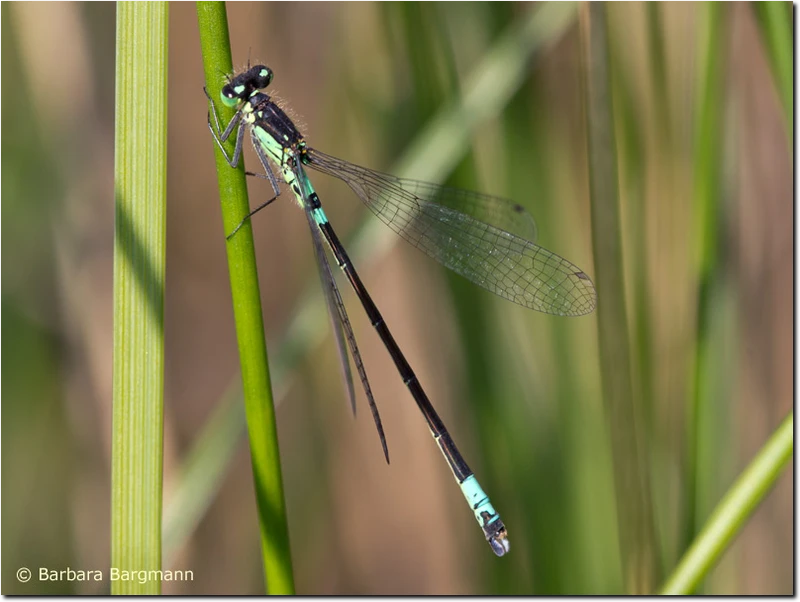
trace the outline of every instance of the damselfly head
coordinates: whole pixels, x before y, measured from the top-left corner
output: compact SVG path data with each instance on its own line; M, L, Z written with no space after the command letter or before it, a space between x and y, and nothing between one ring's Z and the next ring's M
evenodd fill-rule
M265 88L271 83L273 75L272 70L263 65L255 65L244 72L233 77L221 90L221 97L223 104L230 107L234 107L241 102L245 101L256 91Z

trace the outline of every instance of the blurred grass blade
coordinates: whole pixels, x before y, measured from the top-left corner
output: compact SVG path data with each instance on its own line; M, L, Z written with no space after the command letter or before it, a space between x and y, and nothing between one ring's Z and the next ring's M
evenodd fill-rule
M670 99L669 79L667 73L667 56L663 29L665 25L664 18L667 7L655 2L647 2L645 6L647 23L650 64L652 68L652 83L654 94L654 101L659 119L656 120L656 124L659 128L658 134L663 137L663 147L668 153L672 148L673 125L672 110Z
M227 244L228 262L249 437L267 592L271 594L293 594L294 586L285 501L282 478L275 411L273 402L251 225L249 221ZM232 65L226 12L224 2L198 2L197 9L206 85L211 98L218 98L223 81L220 73L231 73ZM243 161L237 169L231 169L209 136L209 144L215 151L224 229L220 236L232 231L249 208ZM223 122L227 123L234 113L217 102ZM228 420L220 420L221 424L228 425ZM232 139L227 146L232 151Z
M433 118L429 126L409 145L393 171L398 176L438 182L448 175L468 150L472 133L479 124L498 115L524 83L530 58L535 52L542 51L560 39L575 19L576 5L570 2L549 2L530 12L501 37L465 80L462 96L440 110Z
M641 446L646 439L637 403L633 398L631 364L623 271L622 241L618 192L616 150L610 91L610 74L605 3L590 3L580 12L581 30L593 242L595 261L595 281L598 293L598 336L603 397L610 428L622 560L628 592L636 594L650 593L654 587L657 563L652 507L646 468L647 458Z
M685 508L684 531L678 550L683 551L696 536L701 492L699 449L701 441L709 448L713 447L710 440L717 428L716 422L704 422L702 417L717 414L708 407L719 397L704 387L715 351L712 325L724 287L721 255L722 201L723 124L725 89L725 64L724 53L727 31L726 7L722 4L706 3L701 6L701 40L698 44L698 112L695 123L694 200L694 272L697 276L697 321L686 423L687 445L685 464ZM710 463L717 470L715 461Z
M661 590L660 594L690 595L715 564L744 524L775 483L781 472L791 459L793 452L793 412L790 413L756 457L740 476L716 508L700 533Z
M170 560L195 529L200 519L207 509L207 501L215 497L245 429L245 419L239 384L227 392L198 437L196 443L181 466L182 473L176 479L177 488L169 497L164 512L163 554L165 567L170 568Z
M794 90L793 4L786 2L768 1L754 3L750 6L755 12L760 26L762 37L766 46L778 95L783 108L789 141L793 141Z
M128 571L161 570L161 532L164 357L164 288L166 245L167 40L168 30L168 8L165 2L144 3L122 2L118 4L117 23L115 169L114 327L111 567ZM159 594L161 589L160 580L112 580L111 592L115 594Z

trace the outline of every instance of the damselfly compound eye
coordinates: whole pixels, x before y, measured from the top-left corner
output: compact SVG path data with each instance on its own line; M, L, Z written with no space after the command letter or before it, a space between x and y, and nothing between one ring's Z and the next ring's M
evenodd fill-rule
M262 89L268 87L272 80L273 76L272 70L263 65L257 65L248 72L252 74L252 84L255 89Z

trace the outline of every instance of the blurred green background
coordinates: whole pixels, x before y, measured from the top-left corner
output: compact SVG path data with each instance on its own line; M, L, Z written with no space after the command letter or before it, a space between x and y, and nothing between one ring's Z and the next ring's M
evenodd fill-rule
M440 268L373 220L345 186L320 176L314 182L341 237L354 243L356 265L426 389L509 528L513 551L503 560L491 555L393 365L350 291L343 289L386 430L393 464L386 467L365 404L354 422L346 404L333 345L327 329L305 218L287 197L254 219L263 303L271 355L297 591L310 594L590 594L628 591L618 533L630 506L651 523L626 525L646 547L650 590L669 573L725 491L793 406L793 295L792 93L773 41L791 33L791 5L774 4L769 15L752 5L608 4L608 31L623 240L622 244L635 421L627 432L603 400L596 315L571 320L543 315L503 301ZM2 3L2 328L3 593L107 593L108 583L17 583L17 568L108 570L110 502L115 5L108 3ZM469 84L483 61L537 17L536 40L524 47L525 77L507 102L488 94L489 114L483 115L458 149L456 170L437 174L455 185L516 198L536 217L540 244L573 261L597 281L593 256L579 7L512 4L232 3L228 8L234 63L266 62L276 73L272 87L315 148L384 172L408 165L407 152ZM164 593L254 594L263 591L257 522L238 382L238 365L225 256L194 4L170 6L164 509L164 568L192 569L194 582L164 584ZM702 586L706 594L788 594L793 592L793 479L788 469ZM637 440L646 481L627 498L616 493L611 435ZM250 182L252 202L270 193L265 182ZM307 306L322 320L297 321L297 311Z

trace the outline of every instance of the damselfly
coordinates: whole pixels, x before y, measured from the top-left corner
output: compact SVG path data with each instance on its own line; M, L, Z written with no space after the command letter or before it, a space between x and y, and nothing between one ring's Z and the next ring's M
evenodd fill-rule
M325 214L307 174L307 167L343 180L377 217L404 239L445 266L499 296L538 311L565 316L578 316L594 311L597 295L589 277L572 263L534 243L535 227L532 218L521 206L505 199L386 175L325 154L308 146L291 119L263 90L272 82L273 72L261 64L231 78L221 91L222 104L237 110L223 131L211 97L208 127L230 166L236 167L241 157L246 128L265 173L255 175L268 179L275 195L248 214L228 237L232 237L249 218L281 196L279 183L269 164L272 160L306 215L350 402L355 409L355 396L347 348L363 385L387 462L389 458L384 432L356 341L323 246L324 239L353 288L424 417L431 432L495 554L502 557L510 548L505 526L457 448L371 298ZM222 144L235 133L235 149L230 157Z

